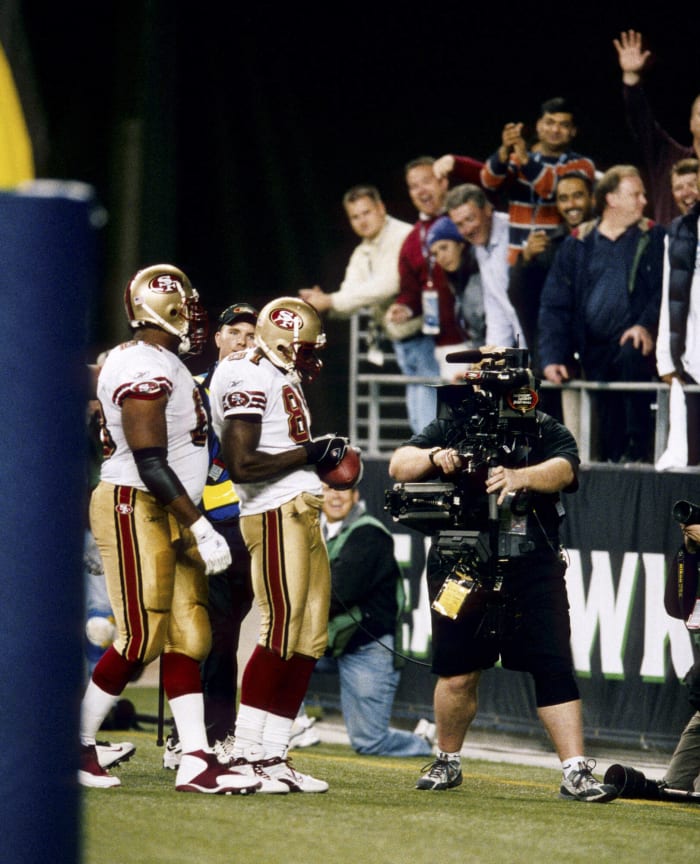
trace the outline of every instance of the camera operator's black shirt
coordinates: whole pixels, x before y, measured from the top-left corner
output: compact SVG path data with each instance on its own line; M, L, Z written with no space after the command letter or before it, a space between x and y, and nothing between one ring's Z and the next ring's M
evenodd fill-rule
M536 433L527 437L527 446L517 462L509 463L508 467L520 468L539 464L556 457L566 459L571 465L574 472L574 480L563 491L569 493L578 490L577 470L580 463L576 442L569 430L562 424L547 414L536 411ZM559 493L533 493L531 510L537 514L537 519L529 520L528 536L534 543L538 552L558 545L558 530L564 510L559 505L560 500ZM421 449L455 447L460 438L461 426L452 420L435 419L419 433L411 437L403 446L414 446ZM483 499L478 501L484 517L488 510L488 497L484 490ZM451 475L445 480L459 484L459 475Z

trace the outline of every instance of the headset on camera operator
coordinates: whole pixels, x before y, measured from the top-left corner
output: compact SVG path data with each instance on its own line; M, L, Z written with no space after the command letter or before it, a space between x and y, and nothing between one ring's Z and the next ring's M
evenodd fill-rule
M617 764L609 766L604 780L615 785L623 797L700 803L700 661L696 661L684 678L688 694L688 700L694 711L682 732L662 781L648 780L642 772L630 767ZM674 504L672 515L681 527L683 542L675 556L668 576L664 598L665 610L671 617L685 621L687 627L693 635L696 644L700 645L700 505L682 500Z
M428 560L428 583L431 606L433 670L438 676L433 700L438 737L438 756L416 785L418 789L443 790L462 783L460 755L464 737L476 714L480 674L500 660L505 668L530 672L534 681L538 715L561 759L563 772L559 797L588 802L606 802L617 796L615 787L599 783L590 772L595 763L584 756L581 704L571 656L569 610L564 577L566 566L559 544L558 530L564 511L559 493L576 491L579 459L575 439L561 423L536 410L538 383L528 367L528 351L490 347L448 356L452 362L477 363L465 374L465 384L438 387L439 417L394 452L388 470L397 483L387 494L387 507L395 519L434 537Z

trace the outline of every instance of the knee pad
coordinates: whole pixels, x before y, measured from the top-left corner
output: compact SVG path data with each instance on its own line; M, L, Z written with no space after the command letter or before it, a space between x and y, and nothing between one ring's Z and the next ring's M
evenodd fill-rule
M565 666L532 671L535 688L536 704L538 708L546 707L579 699L579 690L572 669L567 665Z

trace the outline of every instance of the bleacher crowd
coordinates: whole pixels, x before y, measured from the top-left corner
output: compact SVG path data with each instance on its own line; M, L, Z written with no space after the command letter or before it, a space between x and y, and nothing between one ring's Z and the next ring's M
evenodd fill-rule
M672 386L672 423L685 425L682 445L667 467L699 464L700 395L683 389L700 381L700 288L696 286L698 240L698 158L700 154L700 95L690 107L691 146L680 145L656 121L641 79L650 57L640 33L630 29L614 40L620 67L627 121L638 146L628 164L616 164L602 171L591 156L575 152L577 112L564 96L545 99L535 123L534 139L526 139L524 122L506 119L498 147L483 159L457 154L415 157L404 167L408 194L418 213L414 226L388 215L379 190L371 185L353 186L342 202L354 233L361 239L351 257L340 289L329 293L316 286L298 292L320 312L345 317L365 308L372 311L368 353L384 339L390 340L403 375L454 379L456 367L445 362L449 352L488 345L528 348L536 375L557 385L576 379L601 382L663 382ZM596 392L594 405L597 434L594 449L597 460L615 463L650 462L653 457L652 393L632 386L627 392ZM434 389L411 382L406 386L407 419L416 433L436 415ZM550 389L541 392L542 407L575 429L575 406L566 390Z

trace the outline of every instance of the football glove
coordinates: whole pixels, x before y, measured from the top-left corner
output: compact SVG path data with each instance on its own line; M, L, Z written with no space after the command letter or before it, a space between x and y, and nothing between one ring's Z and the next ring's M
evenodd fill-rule
M224 537L216 531L206 517L202 516L190 526L190 530L194 536L199 553L205 565L205 573L209 575L220 572L228 568L232 562L230 549Z
M340 463L344 456L349 444L349 439L329 434L308 442L306 442L302 445L307 452L307 464L313 464L326 469L334 467Z

